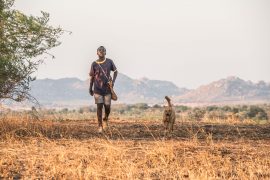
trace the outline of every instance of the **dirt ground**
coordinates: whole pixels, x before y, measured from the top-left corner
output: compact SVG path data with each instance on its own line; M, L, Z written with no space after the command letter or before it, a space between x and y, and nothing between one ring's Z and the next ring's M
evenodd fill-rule
M182 122L175 123L174 133L165 137L163 124L158 121L110 119L110 128L102 134L97 133L97 122L93 119L89 120L39 121L32 121L17 119L7 119L0 122L0 178L7 179L270 179L270 125L247 124L239 123L234 124Z
M130 140L155 140L165 138L180 140L195 138L199 140L211 139L217 141L226 140L230 141L242 139L243 140L270 140L270 124L259 125L257 124L218 124L186 122L183 123L179 122L175 124L173 134L165 136L162 123L155 121L145 121L111 120L109 125L110 125L108 130L102 134L97 133L97 123L93 120L83 120L78 121L72 120L67 120L61 122L57 121L53 122L49 122L49 129L47 126L46 132L42 133L44 135L48 138L56 139L63 138L89 139L94 138L100 138L105 137L113 140L117 139ZM31 133L21 130L16 131L17 136L31 136ZM41 132L44 127L41 120L40 124ZM43 123L48 125L47 122Z

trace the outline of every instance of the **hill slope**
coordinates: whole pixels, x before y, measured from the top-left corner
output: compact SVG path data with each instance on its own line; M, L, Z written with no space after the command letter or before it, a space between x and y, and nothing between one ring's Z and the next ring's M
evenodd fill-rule
M185 94L181 96L177 97L177 101L180 102L206 103L225 102L266 102L270 102L270 84L268 84L263 81L257 82L259 83L254 83L250 81L245 81L237 77L228 77L228 78L213 82L207 85L200 86L200 87L194 90L190 91Z
M56 80L48 79L43 79L34 81L31 85L31 93L37 100L43 104L65 104L69 102L76 104L88 104L93 103L93 99L88 93L89 84L89 80L83 81L76 78L65 78ZM184 88L179 88L171 82L167 81L151 80L144 78L145 79L136 80L132 79L125 75L119 73L117 79L115 86L115 90L119 97L118 103L137 103L142 102L153 103L162 102L165 95L178 96L188 92L188 90Z

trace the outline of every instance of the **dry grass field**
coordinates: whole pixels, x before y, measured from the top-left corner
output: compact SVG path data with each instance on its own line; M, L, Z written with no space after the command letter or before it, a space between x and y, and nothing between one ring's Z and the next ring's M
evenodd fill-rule
M5 117L0 120L0 179L117 179L270 179L270 124L264 124L237 122L216 123L206 122L176 122L174 134L164 137L163 127L160 120L127 119L111 118L110 129L104 134L97 134L97 123L94 119L82 120L65 120L61 121L45 120L30 120L24 117Z

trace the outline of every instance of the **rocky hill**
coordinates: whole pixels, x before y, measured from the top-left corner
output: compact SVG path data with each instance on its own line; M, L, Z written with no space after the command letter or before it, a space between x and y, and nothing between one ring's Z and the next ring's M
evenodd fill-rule
M41 104L48 105L55 105L68 104L70 103L74 105L85 105L93 103L93 99L88 93L89 84L89 80L83 81L76 78L64 78L56 80L48 79L42 79L34 81L31 85L31 93ZM143 102L152 103L157 103L162 102L165 95L175 96L179 96L184 94L190 91L184 88L179 88L173 83L168 81L152 80L145 78L137 80L136 79L132 79L125 75L119 73L115 86L115 90L120 99L116 103L139 103Z
M237 102L241 103L256 102L270 102L270 84L263 81L257 82L259 83L254 83L250 81L245 81L237 77L227 77L229 78L219 80L206 85L201 86L194 90L192 90L181 96L177 97L177 102L188 103L192 102L193 103L224 103Z
M138 79L133 79L123 74L119 74L115 86L115 90L119 97L118 101L113 103L123 103L127 104L140 103L155 104L160 103L164 103L164 96L166 95L171 96L174 104L184 104L188 105L207 104L231 104L235 103L239 104L254 103L270 103L270 84L262 81L256 83L243 80L237 77L230 77L213 82L193 90L189 90L185 88L180 88L171 82L168 81L152 80L146 78ZM41 79L34 81L31 85L31 93L43 106L52 107L73 107L93 105L94 103L93 97L88 94L89 80L82 81L82 80L75 78L63 78L58 80L48 79ZM12 102L8 101L9 106L14 106Z

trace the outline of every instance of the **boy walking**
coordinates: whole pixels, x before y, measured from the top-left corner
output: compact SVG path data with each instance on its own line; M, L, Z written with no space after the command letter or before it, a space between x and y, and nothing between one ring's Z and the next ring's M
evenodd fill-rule
M89 92L91 96L94 96L95 102L96 105L97 103L97 115L98 123L99 129L98 127L98 132L101 133L106 129L108 128L108 120L111 108L111 92L108 84L110 80L112 80L112 87L113 87L118 73L117 74L117 69L114 63L111 59L105 57L106 55L106 49L102 46L100 46L97 50L98 60L97 60L92 63L89 75L90 75L90 83ZM102 116L103 106L105 110L105 116L102 120ZM111 79L110 73L112 70L113 72L113 79ZM94 90L93 88L94 85Z

